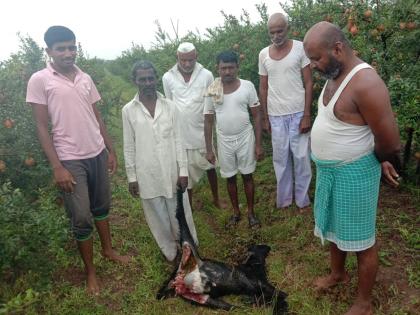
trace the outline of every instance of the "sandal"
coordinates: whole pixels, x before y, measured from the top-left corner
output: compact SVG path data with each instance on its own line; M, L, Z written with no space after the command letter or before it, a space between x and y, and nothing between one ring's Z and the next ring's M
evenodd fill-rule
M229 218L228 222L228 226L234 226L238 224L241 219L241 216L239 215L233 215Z
M257 227L260 228L261 226L261 224L259 220L254 216L249 216L248 219L249 224L249 228Z

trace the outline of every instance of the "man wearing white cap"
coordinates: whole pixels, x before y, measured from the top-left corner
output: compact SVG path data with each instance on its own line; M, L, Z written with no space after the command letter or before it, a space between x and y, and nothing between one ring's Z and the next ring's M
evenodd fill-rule
M188 187L188 193L191 206L192 204L192 188L200 179L205 171L206 171L213 197L213 202L216 207L220 208L220 203L218 194L217 177L215 166L209 163L205 158L204 121L203 111L204 105L204 95L208 87L214 80L212 73L197 62L197 53L193 43L185 42L179 45L177 52L177 62L169 71L164 74L162 79L165 96L169 99L174 101L180 112L182 117L182 125L181 136L184 146L187 151L189 180Z

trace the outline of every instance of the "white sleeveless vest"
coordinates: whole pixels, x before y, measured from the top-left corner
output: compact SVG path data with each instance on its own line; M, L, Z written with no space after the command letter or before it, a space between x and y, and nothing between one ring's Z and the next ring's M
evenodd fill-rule
M334 107L342 92L352 78L359 70L372 67L364 62L354 67L345 78L327 105L323 105L323 96L328 80L325 84L318 100L318 113L311 131L311 150L313 155L318 159L323 160L350 161L358 158L373 151L374 149L374 137L368 125L360 126L347 123L340 120L334 115Z

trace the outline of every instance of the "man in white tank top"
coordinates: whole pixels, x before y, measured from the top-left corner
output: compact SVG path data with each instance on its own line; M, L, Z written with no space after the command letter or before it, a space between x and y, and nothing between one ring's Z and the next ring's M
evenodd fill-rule
M378 254L375 242L375 221L381 171L385 180L394 186L398 185L398 175L393 165L398 169L399 165L398 155L400 148L399 132L392 112L388 91L383 81L371 67L355 56L342 31L336 26L327 22L320 22L313 26L307 33L304 40L305 51L311 62L311 67L320 72L328 79L318 102L318 114L311 132L311 149L317 168L317 179L314 210L315 220L315 235L330 241L331 273L314 281L316 288L321 290L350 280L345 268L346 252L356 252L358 263L358 292L356 300L346 315L364 315L373 314L373 307L371 301L371 293L375 280L378 267Z
M263 48L259 55L259 66L260 84L259 89L260 99L264 114L263 127L266 131L271 131L273 154L273 161L277 182L277 199L276 204L278 208L285 208L292 204L294 191L295 202L298 207L302 209L310 205L308 191L311 179L311 171L309 147L309 132L311 123L312 83L311 69L301 41L287 39L288 27L287 19L282 13L276 13L269 17L268 30L273 45Z

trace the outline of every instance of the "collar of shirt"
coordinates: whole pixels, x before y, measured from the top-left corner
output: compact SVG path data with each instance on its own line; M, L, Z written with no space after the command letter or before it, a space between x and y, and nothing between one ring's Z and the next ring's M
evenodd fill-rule
M188 85L191 84L192 84L199 74L203 68L203 67L200 63L196 62L195 66L190 79L188 82L185 82L185 81L181 73L178 68L178 64L176 64L172 67L170 71L182 82Z
M73 83L67 77L56 71L53 67L51 62L47 62L46 68L54 75L56 75L63 79L72 83L76 84L77 82L80 78L83 72L81 70L78 66L74 64L74 66L76 70L76 75Z
M133 100L134 103L139 105L144 115L149 119L155 120L161 115L162 111L162 105L166 105L166 98L159 92L157 92L157 97L155 110L154 117L152 117L149 111L139 99L139 95L137 92Z

